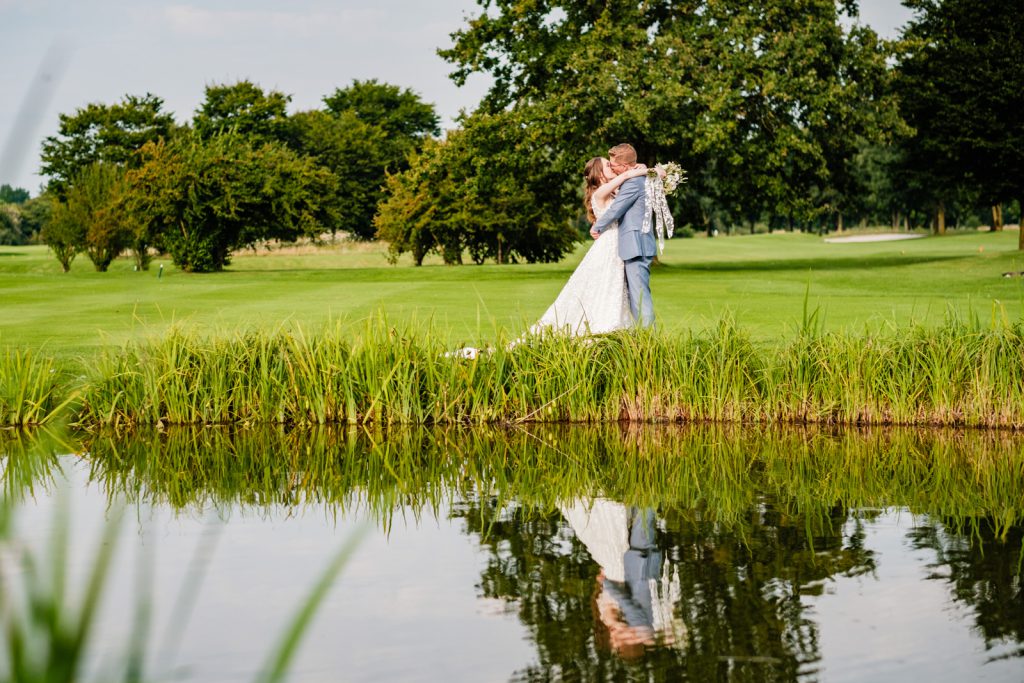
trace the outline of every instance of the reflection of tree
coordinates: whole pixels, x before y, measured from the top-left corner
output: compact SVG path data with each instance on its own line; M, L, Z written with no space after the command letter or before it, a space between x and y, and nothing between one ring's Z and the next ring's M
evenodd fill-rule
M1024 657L1024 587L1024 527L1016 524L1005 529L1005 537L997 534L994 525L985 519L969 527L935 524L926 524L915 528L908 534L915 548L931 549L936 555L936 561L931 567L934 571L931 578L948 581L954 599L968 605L974 611L976 624L987 648L1009 643L1016 644L1017 649L1012 656Z
M519 615L537 645L538 663L519 673L524 680L614 680L640 678L658 680L788 680L811 671L819 658L816 628L805 614L800 596L820 591L822 581L837 575L873 570L872 554L863 548L860 525L851 524L852 533L844 537L845 509L835 508L820 519L786 515L764 501L750 511L745 524L721 526L687 509L666 509L657 542L665 557L666 570L678 574L682 598L676 609L686 626L688 638L672 647L649 649L638 662L615 656L606 645L594 609L598 566L556 514L542 514L519 507L497 509L491 504L470 504L455 513L466 518L468 529L491 554L478 587L483 595L516 602Z

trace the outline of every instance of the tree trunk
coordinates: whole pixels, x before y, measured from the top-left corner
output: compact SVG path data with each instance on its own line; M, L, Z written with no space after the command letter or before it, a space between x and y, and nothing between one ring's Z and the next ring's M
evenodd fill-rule
M891 214L891 226L893 231L897 231L899 228L899 216L898 212L894 211Z
M837 212L837 221L836 223L837 233L843 233L844 229L843 216L842 212Z
M940 202L937 207L935 222L935 233L938 235L946 235L946 220L945 207L943 202Z
M994 232L1003 230L1004 226L1002 204L996 204L991 207L993 220L992 221L992 231Z
M1021 208L1020 216L1018 219L1018 225L1019 235L1018 246L1019 250L1024 251L1024 199L1018 203Z

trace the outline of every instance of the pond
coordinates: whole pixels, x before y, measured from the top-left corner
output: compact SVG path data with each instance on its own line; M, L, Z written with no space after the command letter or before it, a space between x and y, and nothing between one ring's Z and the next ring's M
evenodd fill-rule
M69 603L78 600L104 534L114 525L117 540L88 654L88 680L111 680L124 667L133 637L144 636L146 680L254 681L322 572L348 541L362 539L322 600L290 668L290 681L772 680L901 681L911 676L937 681L1024 680L1024 435L996 432L727 428L719 426L534 427L501 429L331 430L174 430L126 435L17 434L0 435L5 492L15 523L2 554L6 587L24 578L15 557L29 551L54 565L50 537L66 524ZM140 605L149 605L149 621L136 619Z

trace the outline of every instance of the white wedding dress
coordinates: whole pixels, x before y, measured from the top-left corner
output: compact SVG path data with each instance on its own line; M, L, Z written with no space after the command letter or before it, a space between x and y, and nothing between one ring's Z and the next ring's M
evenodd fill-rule
M507 348L513 348L533 335L555 332L579 336L604 333L631 327L633 320L629 307L623 262L618 254L618 225L610 227L594 242L553 303L539 320L525 334L509 343ZM476 359L482 350L474 347L464 347L455 351L444 353L445 357ZM599 218L611 204L601 206L594 202L592 207Z
M605 333L632 326L633 320L630 311L625 279L624 265L618 253L618 225L609 228L594 242L553 303L539 320L529 331L530 335L547 331L564 332L574 336ZM600 206L594 201L593 206L596 217L602 216L611 203Z

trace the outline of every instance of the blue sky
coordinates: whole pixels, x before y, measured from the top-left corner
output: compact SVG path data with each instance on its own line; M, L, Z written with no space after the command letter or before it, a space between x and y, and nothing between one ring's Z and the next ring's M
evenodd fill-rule
M459 89L446 77L451 68L436 55L436 48L450 45L449 34L463 25L465 16L477 12L475 0L296 0L290 1L247 0L0 0L0 156L0 182L28 188L34 195L42 179L36 175L40 140L56 131L58 113L72 111L90 102L114 102L127 93L159 95L179 120L190 119L208 83L251 79L264 87L292 94L292 111L318 107L323 96L358 79L373 78L411 88L436 106L445 126L463 109L472 109L486 89L487 80L480 75ZM909 15L897 0L861 0L861 19L885 36L894 36ZM33 77L42 65L56 77L30 92ZM36 104L22 126L15 126L18 108L27 98Z

